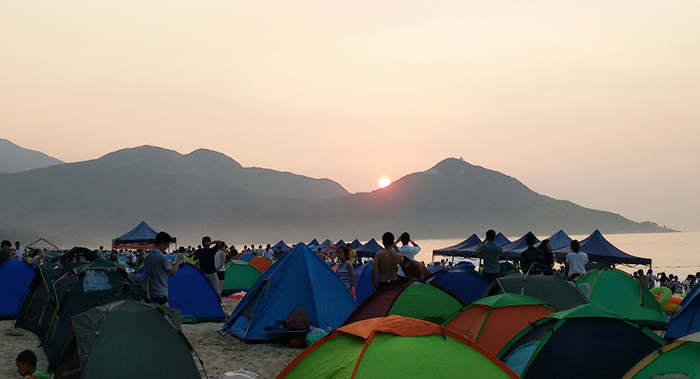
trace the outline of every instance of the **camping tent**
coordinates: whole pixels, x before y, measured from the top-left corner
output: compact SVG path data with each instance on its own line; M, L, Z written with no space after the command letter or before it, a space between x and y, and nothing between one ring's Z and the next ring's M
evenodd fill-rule
M131 230L123 235L112 240L112 249L150 249L154 247L155 238L158 233L150 227L144 220L141 223ZM173 237L171 243L175 243L176 239Z
M660 348L653 352L643 359L627 372L622 379L683 378L700 378L700 366L697 361L700 357L700 333L695 333L683 337L666 346Z
M538 299L528 296L517 294L501 294L477 300L460 309L447 319L442 325L463 335L477 342L487 350L495 355L514 337L523 329L541 318L556 312L555 308Z
M192 355L192 348L180 329L180 321L178 311L151 303L144 303L128 299L115 301L106 305L94 307L72 317L72 329L69 337L70 355L78 358L82 379L163 378L182 378L197 379L201 377ZM56 371L56 378L67 370L78 368L75 363L65 362Z
M558 379L562 378L575 379L616 379L621 377L640 360L656 349L666 344L664 340L649 330L623 317L596 304L585 304L566 311L558 312L545 317L524 329L501 350L498 357L524 379Z
M345 326L322 338L302 352L279 374L278 379L307 378L413 378L420 377L461 378L465 377L480 378L518 378L515 374L501 362L477 344L450 330L428 322L395 316L362 321Z
M261 274L260 270L244 261L239 260L235 260L228 265L226 269L225 281L224 281L223 286L222 295L229 295L238 291L248 291L256 281Z
M36 274L36 269L31 265L20 259L10 259L0 266L0 287L2 294L0 297L0 320L15 319L18 313L29 287L33 280Z
M491 284L474 270L468 270L454 269L452 270L440 270L425 278L424 282L431 284L452 294L461 300L465 305L471 302L481 298Z
M273 333L266 333L265 328L280 320L284 320L297 305L303 306L309 317L310 326L323 328L327 325L332 328L337 328L358 305L339 277L314 253L304 243L299 243L259 277L248 293L235 309L220 331L224 334L229 332L233 335L247 342L263 342L274 338Z
M254 257L249 260L248 263L253 266L257 268L261 273L264 273L270 266L271 268L272 263L269 259L264 257L258 256L259 257Z
M357 256L362 258L371 257L373 258L375 254L379 251L383 250L383 247L378 244L376 240L373 238L360 247L355 249Z
M666 334L666 338L679 338L694 333L700 332L700 286L696 285L685 297L681 303L680 311L678 311L672 315L668 322L668 328Z
M592 234L580 242L580 251L584 252L588 255L589 261L596 262L604 262L612 264L628 264L651 265L653 260L646 258L635 257L624 252L613 245L604 238L600 231L595 230ZM567 246L553 251L556 258L566 258L566 254L571 252L570 246Z
M67 347L65 343L70 324L70 317L82 312L94 306L107 303L112 300L107 296L109 291L126 283L138 288L136 281L129 276L120 264L99 258L93 261L67 262L61 266L51 265L55 268L43 271L37 286L32 283L30 292L18 315L17 326L27 329L37 334L46 353L49 363L49 370L53 370L62 359ZM74 248L72 256L77 257L80 248Z
M372 284L371 275L371 270L374 263L370 263L361 266L363 270L358 274L357 270L355 270L356 286L355 286L357 302L361 304L365 300L374 292ZM376 277L375 280L376 283Z
M391 286L380 290L374 293L358 306L356 310L345 320L344 325L363 320L376 317L385 317L391 315L397 315L429 321L437 323L441 323L465 304L453 295L435 286L419 282L399 282Z
M604 269L606 270L592 270L576 279L576 284L591 302L602 306L642 325L655 329L665 330L667 317L662 307L651 292L628 274L618 270Z
M578 287L569 282L560 274L555 272L554 275L539 275L511 274L507 276L498 278L494 280L484 296L489 296L504 293L514 293L526 295L534 297L544 301L560 310L566 310L590 302Z
M184 264L179 267L176 275L168 277L168 296L170 308L179 310L183 316L192 316L197 318L197 321L208 322L220 322L225 320L226 316L222 308L220 298L217 293L217 289L213 288L211 283L201 271L196 266L189 264ZM148 289L149 287L144 266L139 272L139 281L144 288Z

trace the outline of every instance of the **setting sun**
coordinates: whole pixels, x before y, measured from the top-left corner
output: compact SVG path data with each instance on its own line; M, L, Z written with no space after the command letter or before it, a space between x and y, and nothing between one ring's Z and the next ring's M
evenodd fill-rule
M379 186L380 188L384 188L390 185L391 184L391 180L389 179L390 178L384 177L379 180Z

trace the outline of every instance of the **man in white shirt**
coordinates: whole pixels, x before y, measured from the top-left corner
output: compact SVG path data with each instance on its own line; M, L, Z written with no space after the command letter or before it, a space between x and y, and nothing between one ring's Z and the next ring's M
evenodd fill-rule
M20 246L20 242L16 240L15 245L16 256L22 259L26 258L25 257L25 248Z
M398 248L400 253L405 257L411 260L414 260L415 256L419 253L421 249L410 237L409 232L405 232L400 235L399 240L396 240L395 245L400 241L403 245ZM403 270L399 264L397 275L401 278L407 278Z
M579 276L586 273L585 265L588 261L588 255L584 252L580 252L580 244L578 240L572 240L570 244L571 252L566 255L565 265L567 269L567 278L570 280L574 280Z

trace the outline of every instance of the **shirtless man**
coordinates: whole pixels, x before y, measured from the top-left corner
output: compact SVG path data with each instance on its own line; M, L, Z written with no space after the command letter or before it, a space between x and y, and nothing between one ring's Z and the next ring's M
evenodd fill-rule
M373 291L384 288L397 281L397 268L399 264L403 259L403 255L400 254L394 240L394 235L390 232L386 232L382 237L382 242L384 246L384 250L377 252L374 258L371 273L371 278L373 287ZM375 285L375 277L377 281Z

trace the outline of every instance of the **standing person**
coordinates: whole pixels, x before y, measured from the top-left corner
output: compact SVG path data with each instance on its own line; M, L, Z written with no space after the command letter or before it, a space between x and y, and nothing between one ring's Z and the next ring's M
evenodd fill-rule
M390 232L386 232L382 237L382 242L384 246L384 249L376 253L373 262L371 273L372 287L374 291L380 290L389 286L393 283L397 281L397 267L404 257L399 252L394 240L394 235Z
M355 278L354 275L354 269L352 264L349 260L347 247L341 245L337 252L338 261L337 274L354 297L356 297L354 287Z
M3 240L0 244L0 265L4 264L3 263L11 258L10 249L12 246L11 242L8 240Z
M588 262L588 255L584 252L580 252L580 244L578 240L572 240L570 243L571 252L567 254L565 262L567 270L567 277L569 280L573 280L586 272L585 264Z
M491 282L500 275L500 257L503 252L502 247L494 242L497 233L491 229L486 232L486 240L478 247L477 252L483 261L482 276L490 282Z
M545 256L543 251L533 246L537 240L535 235L529 231L525 236L525 238L527 249L521 253L521 258L520 265L524 274L541 274L542 270L545 266Z
M640 269L635 272L637 280L641 284L643 288L648 288L649 286L649 278L646 274L645 276L643 269Z
M204 236L202 239L202 248L197 250L194 255L194 259L199 261L199 268L205 275L213 287L220 296L219 287L219 280L217 274L217 269L215 263L215 257L219 249L220 240L212 241L209 236Z
M271 261L275 260L274 259L274 253L272 249L270 244L267 244L265 249L262 255L266 258L267 258Z
M232 261L237 259L238 257L239 252L238 251L233 244L230 247L227 261Z
M355 251L352 247L352 244L350 243L346 243L346 247L348 250L348 254L350 262L354 265L357 261L357 255Z
M16 241L15 244L15 248L16 256L22 259L26 258L25 257L25 252L26 252L24 247L21 247L20 241Z
M226 243L222 241L219 245L219 249L215 256L216 275L219 282L218 291L219 297L223 289L223 284L225 280L226 268L226 264L227 248Z
M168 233L160 231L155 238L155 247L145 256L145 266L148 279L149 296L152 301L158 304L168 306L168 275L175 276L184 257L182 254L178 254L173 265L165 255L166 252L172 239Z
M545 267L542 272L546 275L552 275L554 267L554 256L552 252L552 243L548 238L540 242L539 248L544 254Z
M648 288L651 289L655 288L657 278L655 274L653 274L653 270L650 268L647 272L647 274L649 286Z
M415 256L420 252L421 248L414 241L410 239L410 236L408 232L403 232L400 236L398 240L395 241L395 245L397 245L399 241L403 244L398 249L401 254L405 257L411 260L414 260ZM399 265L397 273L398 277L402 279L402 280L406 280L406 276L401 266Z

